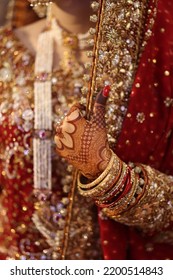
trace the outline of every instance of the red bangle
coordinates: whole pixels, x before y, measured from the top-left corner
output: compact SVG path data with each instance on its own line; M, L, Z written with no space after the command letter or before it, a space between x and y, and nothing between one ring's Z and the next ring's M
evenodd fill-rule
M113 205L115 204L130 191L132 185L131 182L131 176L130 172L131 170L129 167L126 175L123 179L122 186L124 186L125 184L125 186L124 190L120 193L119 194L116 198L116 199L111 202L107 201L103 201L97 200L95 201L96 205L97 205L102 208L109 207L115 206ZM115 197L111 196L111 198L115 198Z

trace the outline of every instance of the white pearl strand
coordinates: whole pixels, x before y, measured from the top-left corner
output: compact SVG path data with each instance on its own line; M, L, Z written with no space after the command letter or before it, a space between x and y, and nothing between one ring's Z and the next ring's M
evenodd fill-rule
M51 175L52 171L51 158L51 146L52 140L39 137L35 137L33 140L34 166L34 188L38 190L46 189L47 190L51 190L51 182L52 180ZM52 130L52 121L51 86L51 79L47 80L36 80L34 84L34 100L35 108L34 106L35 118L34 129L39 132L50 131ZM36 59L35 64L35 76L46 75L51 74L53 65L53 37L51 31L47 31L39 35L37 51Z
M37 190L46 190L51 191L52 186L51 183L52 180L51 175L52 171L51 156L51 146L52 140L40 136L38 132L52 131L52 101L51 90L52 86L51 75L53 68L53 62L54 40L60 47L62 44L62 33L63 29L58 25L56 19L52 17L51 22L51 29L40 34L38 39L37 52L35 64L35 75L37 78L34 84L34 91L35 117L34 128L37 132L37 137L34 138L33 142L34 164L34 188ZM86 47L86 40L89 36L89 32L77 35L79 43L79 49L82 49Z

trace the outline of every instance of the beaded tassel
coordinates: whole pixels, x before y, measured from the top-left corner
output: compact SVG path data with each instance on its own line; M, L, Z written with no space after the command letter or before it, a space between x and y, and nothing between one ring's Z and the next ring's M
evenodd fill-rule
M53 56L53 39L52 34L49 30L39 35L38 43L38 47L35 66L35 70L36 80L34 86L34 93L35 115L35 119L34 128L36 132L35 137L33 141L34 161L34 188L38 190L51 190L51 173L52 168L51 163L51 140L47 136L47 131L51 132L52 126L52 115L51 92L51 84L50 73L52 72Z

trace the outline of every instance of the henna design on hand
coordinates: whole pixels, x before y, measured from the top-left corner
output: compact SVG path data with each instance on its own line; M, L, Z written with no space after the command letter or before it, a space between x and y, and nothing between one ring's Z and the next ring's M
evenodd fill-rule
M110 149L109 148L106 130L105 115L105 107L108 94L110 89L107 85L97 96L95 102L93 110L93 114L90 121L86 120L81 113L82 107L80 104L76 104L72 107L67 115L64 119L62 123L56 129L55 141L57 148L57 152L60 156L64 157L67 161L78 169L87 177L92 179L98 176L106 167L111 155Z

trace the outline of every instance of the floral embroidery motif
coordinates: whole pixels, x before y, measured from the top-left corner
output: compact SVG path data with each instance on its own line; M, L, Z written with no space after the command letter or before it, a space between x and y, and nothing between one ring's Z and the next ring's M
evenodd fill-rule
M145 118L145 114L143 112L139 112L136 117L137 122L142 123L144 122Z
M167 97L164 101L165 106L168 107L173 106L173 99L169 97Z

